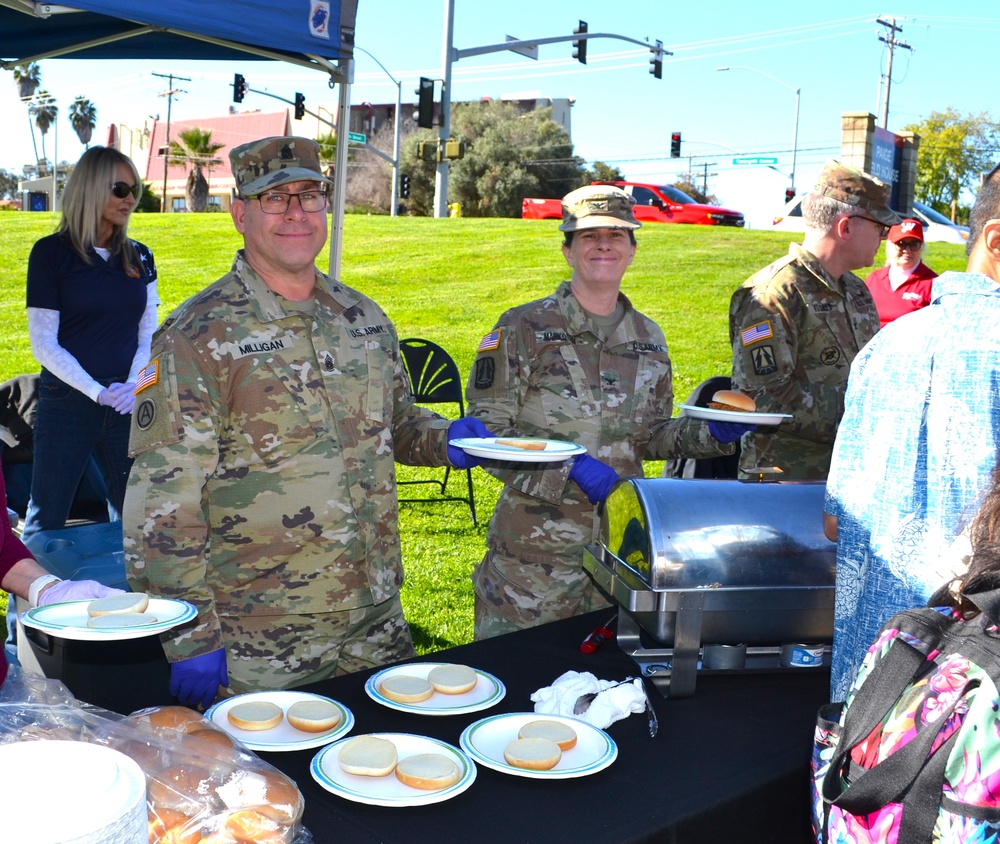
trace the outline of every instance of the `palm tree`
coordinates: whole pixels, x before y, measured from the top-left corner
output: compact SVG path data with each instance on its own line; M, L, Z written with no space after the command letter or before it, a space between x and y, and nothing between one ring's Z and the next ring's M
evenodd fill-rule
M35 124L42 134L42 159L47 159L45 148L45 136L57 117L58 109L55 98L45 89L38 91L28 110L35 118Z
M69 119L81 143L88 147L93 131L96 126L97 112L96 106L88 99L82 96L78 96L70 107L69 112Z
M333 177L337 140L335 132L327 132L320 135L315 139L320 148L319 156L321 164L324 166L324 174L331 178Z
M211 130L202 130L196 126L182 131L179 135L179 142L170 141L170 162L174 163L191 164L191 169L186 182L186 200L188 209L193 212L204 212L208 207L209 185L203 173L203 167L215 165L223 163L214 154L226 144L211 142Z
M14 65L13 72L14 80L18 87L20 97L23 101L27 101L33 96L41 81L41 71L40 66L36 63Z

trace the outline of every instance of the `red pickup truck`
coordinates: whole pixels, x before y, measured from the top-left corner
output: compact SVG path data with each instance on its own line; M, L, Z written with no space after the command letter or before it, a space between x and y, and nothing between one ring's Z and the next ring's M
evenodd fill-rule
M705 225L723 225L743 227L745 223L744 214L731 209L699 203L675 187L623 181L610 182L595 182L591 184L612 184L633 196L636 201L633 211L637 221ZM555 199L525 198L522 203L522 219L562 219L561 200Z

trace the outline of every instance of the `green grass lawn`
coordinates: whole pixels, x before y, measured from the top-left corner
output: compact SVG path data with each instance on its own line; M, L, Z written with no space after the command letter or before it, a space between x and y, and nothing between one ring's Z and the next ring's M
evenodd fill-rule
M466 218L442 219L349 215L346 219L341 279L377 300L397 325L401 337L415 336L434 341L449 351L464 374L471 366L477 344L505 308L548 294L568 275L556 222ZM649 225L638 231L639 250L622 286L637 308L662 325L674 365L676 399L682 402L698 383L714 374L729 374L728 305L732 290L755 271L786 252L788 241L800 238L776 232ZM472 640L471 571L484 552L486 528L500 489L498 483L482 471L473 471L480 526L474 529L465 504L401 504L400 527L407 580L402 597L420 651L425 653ZM129 232L155 251L163 315L228 270L240 240L227 215L139 215L134 216ZM0 348L0 380L38 369L29 348L24 307L26 259L35 240L55 229L55 217L44 213L0 212L0 322L5 336ZM926 262L939 272L965 268L964 248L948 244L928 244ZM399 466L400 479L427 477L441 472ZM464 476L459 473L448 484L451 492L464 491ZM317 264L325 270L329 259L324 251ZM661 464L650 464L646 474L658 474ZM885 260L880 250L876 267Z

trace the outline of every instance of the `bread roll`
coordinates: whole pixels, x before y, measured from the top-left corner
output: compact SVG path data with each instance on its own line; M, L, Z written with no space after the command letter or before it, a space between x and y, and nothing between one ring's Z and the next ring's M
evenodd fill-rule
M244 809L231 814L225 821L222 828L239 842L252 842L256 844L278 844L285 840L286 829L272 819L253 809Z
M467 692L474 688L478 681L478 676L475 671L467 666L458 664L444 664L436 667L430 671L427 678L436 691L446 694L459 694Z
M383 679L379 685L380 692L386 697L394 701L404 703L414 703L429 699L435 690L429 680L409 675L398 674Z
M150 842L159 842L168 829L176 827L182 827L191 820L185 815L177 810L163 807L151 807L148 812L148 833Z
M364 776L386 776L393 771L397 763L397 751L395 745L389 740L367 735L362 735L349 740L341 748L338 753L338 763L346 773Z
M231 749L235 746L231 737L224 731L208 728L192 730L188 733L191 737L206 741L222 747Z
M440 753L423 753L412 755L400 760L396 766L395 773L398 780L408 786L424 790L435 790L445 788L457 782L461 776L461 771L452 759Z
M274 821L283 824L292 824L300 818L303 810L303 799L294 782L277 770L260 770L254 771L241 769L232 772L216 789L216 795L229 810L234 812L246 808L252 808Z
M548 720L536 720L525 723L518 732L518 738L543 738L555 742L563 752L574 747L577 742L577 734L572 727L560 721Z
M541 440L521 439L503 439L499 438L494 441L496 445L518 448L524 450L545 450L546 446L546 442Z
M149 803L154 809L173 809L193 817L203 810L205 795L213 793L218 783L209 770L199 765L180 764L171 766L157 772L147 772L147 795Z
M561 758L562 752L557 743L546 738L520 738L508 744L504 750L504 758L511 766L534 770L548 770L556 766Z
M88 628L111 628L138 627L156 623L158 619L148 613L128 612L124 613L114 613L90 617L87 624Z
M164 727L185 732L208 728L210 723L198 712L183 706L164 706L140 711L132 714L131 718L145 718L151 724L158 727Z
M156 844L198 844L202 841L201 826L198 822L186 821L179 825L169 828L156 840Z
M297 729L314 733L322 732L334 728L342 719L341 711L329 701L317 699L297 701L289 707L285 714L288 723Z
M230 723L241 729L251 731L261 731L271 729L279 724L284 718L283 710L275 704L267 701L249 701L232 706L227 712L227 718Z
M756 404L753 398L738 391L728 390L721 390L714 393L712 401L708 403L709 408L719 410L741 412L756 412Z
M88 613L92 618L111 614L132 613L144 613L148 607L149 601L147 593L130 593L126 592L91 601L88 605Z

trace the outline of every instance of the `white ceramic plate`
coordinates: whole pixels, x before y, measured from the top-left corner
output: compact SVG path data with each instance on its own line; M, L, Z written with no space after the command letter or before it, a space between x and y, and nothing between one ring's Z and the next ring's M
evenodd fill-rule
M289 690L257 692L240 695L218 702L205 712L205 716L217 726L252 750L275 751L291 751L315 748L328 744L347 734L353 727L355 719L350 710L335 700L316 694ZM259 731L243 730L232 724L227 717L228 710L237 704L254 701L264 701L276 704L285 712L292 704L304 700L322 700L333 704L341 713L341 721L334 727L324 732L312 733L297 729L284 720L272 729Z
M25 625L59 638L86 641L109 641L135 639L157 634L195 618L197 614L195 607L186 601L150 597L146 613L157 621L153 623L137 627L117 627L91 628L87 626L89 600L65 602L36 608L22 613L21 620Z
M476 778L477 768L467 755L451 745L433 738L401 733L371 733L376 737L390 740L395 744L399 760L418 753L440 753L450 758L458 765L461 775L457 783L443 789L426 791L405 785L392 773L384 777L370 777L348 774L340 768L337 757L342 745L350 739L344 739L328 746L315 755L310 767L313 778L325 789L348 800L379 806L400 807L424 805L445 801L467 790Z
M448 443L462 449L471 455L488 459L516 462L547 462L562 461L579 454L585 453L586 449L582 446L568 442L538 438L527 438L511 437L499 438L491 437L489 438L460 438L452 440ZM545 449L529 450L498 444L497 439L517 440L522 439L545 443Z
M506 691L504 684L494 676L478 669L474 669L478 677L477 685L468 692L460 694L446 694L435 691L427 700L415 703L401 703L385 697L379 690L379 684L388 677L398 675L406 675L426 679L432 669L446 663L414 663L405 665L389 667L371 676L365 684L365 692L375 701L387 707L401 711L430 715L451 715L472 713L492 707L504 698Z
M692 418L714 421L764 425L778 425L785 419L793 418L792 414L729 411L679 404L685 415Z
M617 746L607 733L581 720L570 717L532 713L510 713L488 717L473 723L462 732L459 746L478 763L503 773L537 779L562 779L586 776L605 769L613 763L618 754ZM530 770L510 765L505 759L503 751L508 744L517 739L519 730L525 723L536 720L553 720L566 724L575 730L578 738L576 746L564 752L556 766L549 770Z

